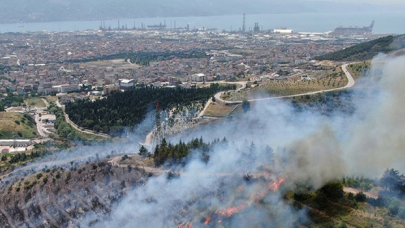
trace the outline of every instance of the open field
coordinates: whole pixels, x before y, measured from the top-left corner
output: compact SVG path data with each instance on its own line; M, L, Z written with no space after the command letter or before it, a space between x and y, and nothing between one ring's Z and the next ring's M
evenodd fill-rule
M301 78L298 76L292 77L287 80L281 81L274 81L266 82L262 84L257 87L241 91L225 93L222 98L226 100L235 101L253 98L272 96L285 96L305 93L333 89L343 87L347 85L348 81L340 66L332 70L323 73L319 72L309 75L312 79L309 81L301 81Z
M35 123L32 117L18 113L17 113L0 112L0 138L3 139L12 139L13 137L18 138L35 138L37 135L35 128Z
M56 102L58 98L55 96L46 96L45 99L49 102Z
M235 54L237 55L250 56L256 53L256 51L247 49L232 49L228 51L230 52L229 53Z
M238 105L228 105L217 103L211 103L205 112L205 116L214 117L223 117L227 115L237 108Z
M98 67L96 68L102 67L109 68L107 67L112 67L124 69L138 69L140 66L136 64L131 64L127 62L125 62L125 59L113 59L115 60L110 60L96 61L83 63L79 64L83 67L87 67L91 68Z
M33 107L37 107L42 108L46 107L45 103L43 101L40 97L32 97L25 100L25 101L29 106Z

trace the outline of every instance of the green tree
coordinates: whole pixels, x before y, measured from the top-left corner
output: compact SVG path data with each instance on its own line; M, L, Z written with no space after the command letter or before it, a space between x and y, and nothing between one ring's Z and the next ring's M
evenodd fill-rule
M142 145L140 149L139 150L139 155L144 156L146 156L148 154L148 150Z
M329 199L336 200L343 198L344 193L343 189L343 185L339 182L335 181L336 182L331 182L327 184L320 189L320 191L324 193Z
M246 100L245 99L242 103L242 107L245 112L249 111L251 109L250 104L250 102Z

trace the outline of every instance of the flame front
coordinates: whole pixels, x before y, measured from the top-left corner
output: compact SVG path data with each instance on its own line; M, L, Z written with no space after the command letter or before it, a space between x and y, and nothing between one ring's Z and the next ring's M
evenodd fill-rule
M208 225L210 223L211 217L207 217L204 223L206 225Z
M180 225L176 228L192 228L193 227L193 223L191 221L189 224L184 225Z
M280 186L285 180L284 178L280 178L279 180L274 182L269 185L268 190L271 191L276 191L278 190Z
M226 209L220 210L219 210L217 214L223 217L228 217L228 218L232 216L235 213L237 213L243 210L244 208L245 210L245 205L241 205L237 207L231 207Z

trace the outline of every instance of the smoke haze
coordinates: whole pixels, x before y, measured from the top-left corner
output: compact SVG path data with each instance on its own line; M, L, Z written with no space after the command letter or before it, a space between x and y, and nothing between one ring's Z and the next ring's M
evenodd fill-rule
M392 167L404 171L403 163L405 156L403 151L405 147L405 110L402 104L405 98L405 80L405 57L380 56L374 59L368 77L358 83L366 86L359 86L368 99L352 101L357 108L355 115L337 115L326 117L310 112L298 113L285 101L262 102L255 104L253 110L239 118L235 118L198 131L195 135L203 135L207 140L226 136L231 142L217 145L210 155L208 164L193 156L184 169L178 169L181 175L177 178L169 180L166 175L152 178L143 186L131 191L116 207L111 215L97 223L95 227L176 227L193 223L193 228L202 226L204 218L218 212L221 208L236 207L245 208L226 221L226 227L293 227L296 222L305 222L305 211L296 212L282 200L283 188L278 192L268 191L266 183L272 183L281 177L287 179L283 185L286 189L299 182L306 182L316 189L329 181L348 175L361 175L374 178L380 176L385 169ZM266 181L258 181L251 184L241 177L246 173L256 174L264 170L267 174L261 177ZM257 195L266 191L262 204L257 204ZM90 215L84 220L83 225L93 221L98 216ZM265 149L266 145L276 148L273 161L272 153Z

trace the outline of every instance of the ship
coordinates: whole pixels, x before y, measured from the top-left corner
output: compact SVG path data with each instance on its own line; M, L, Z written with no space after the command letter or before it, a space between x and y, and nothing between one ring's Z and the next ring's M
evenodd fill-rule
M334 35L365 35L372 34L375 22L374 20L373 20L370 26L358 27L345 27L341 26L336 28L333 32Z

